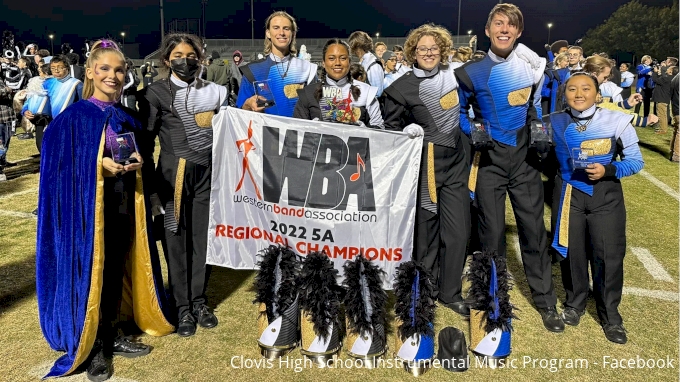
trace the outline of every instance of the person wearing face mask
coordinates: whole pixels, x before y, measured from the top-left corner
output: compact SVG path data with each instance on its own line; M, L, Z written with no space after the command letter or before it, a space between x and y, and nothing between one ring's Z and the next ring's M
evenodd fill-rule
M517 223L522 260L533 300L540 313L545 329L554 332L564 332L564 324L556 309L557 300L553 286L550 258L544 221L544 190L539 169L541 168L540 158L550 151L549 135L542 133L541 91L546 61L522 44L516 44L524 29L523 15L517 6L506 2L495 6L489 14L484 31L492 44L488 55L480 59L474 59L456 70L460 94L461 129L470 136L475 150L469 185L470 190L478 206L479 236L482 248L487 251L496 251L501 255L506 255L505 230L506 193L509 197ZM474 118L467 117L470 109L474 110Z
M562 317L565 323L576 327L585 311L589 288L589 278L588 255L592 254L591 267L597 313L605 335L609 341L620 344L627 343L627 336L618 307L622 297L623 279L623 261L626 251L626 214L620 178L635 174L643 168L644 164L635 129L630 123L630 115L597 107L595 103L598 91L598 81L594 76L584 72L573 73L566 83L565 92L568 108L543 118L546 125L550 125L554 131L556 156L559 164L559 168L553 195L552 224L554 235L552 246L561 256L562 279L566 295Z
M350 73L351 58L349 51L349 45L344 41L337 39L329 39L323 48L324 65L321 72L321 81L314 86L309 86L297 91L299 99L292 117L303 119L315 119L326 121L360 125L383 129L383 121L378 101L376 98L377 88L359 81L352 80Z
M276 11L265 20L265 33L264 52L266 56L239 68L242 74L242 78L236 103L236 107L252 111L281 116L291 117L298 99L298 90L316 81L317 65L296 57L297 52L296 43L297 24L292 16L283 11Z
M158 135L161 150L156 171L157 187L148 193L157 193L157 211L164 214L163 220L165 229L163 242L168 266L169 283L176 309L177 319L177 334L184 337L195 335L197 324L204 328L213 328L219 321L208 307L205 292L210 271L206 264L207 242L211 180L213 132L211 122L214 115L223 107L227 106L227 88L198 78L199 63L204 59L200 40L194 35L178 33L167 35L161 44L161 62L169 73L168 78L156 81L145 89L145 102L140 103L140 111L152 136Z
M460 112L459 107L458 86L453 69L445 60L453 44L450 33L443 27L427 23L411 31L406 40L404 48L405 59L413 63L413 68L385 88L384 113L385 126L386 130L403 131L412 137L423 136L423 146L419 180L413 258L435 277L438 288L437 298L443 305L464 316L469 316L469 310L463 301L461 280L466 254L466 248L470 235L470 206L468 188L469 167L459 125Z

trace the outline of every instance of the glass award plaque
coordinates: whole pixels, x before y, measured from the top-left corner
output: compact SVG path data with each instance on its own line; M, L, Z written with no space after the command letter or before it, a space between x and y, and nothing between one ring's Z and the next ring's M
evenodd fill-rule
M274 106L275 104L274 96L267 80L262 81L258 81L254 82L255 92L256 95L265 99L263 100L258 97L257 102L257 106L266 108Z
M535 121L531 123L531 146L538 142L545 142L552 143L552 139L551 132L543 122Z
M586 169L589 165L594 163L593 156L594 158L594 150L589 148L572 148L572 161L574 169Z
M489 130L489 125L488 121L484 120L480 121L476 120L470 120L471 130L471 136L472 144L476 146L493 146L492 139Z
M123 134L119 134L113 137L109 137L109 144L111 148L112 159L117 163L125 165L138 162L137 158L133 157L132 154L137 153L138 149L136 143L133 133L125 133Z

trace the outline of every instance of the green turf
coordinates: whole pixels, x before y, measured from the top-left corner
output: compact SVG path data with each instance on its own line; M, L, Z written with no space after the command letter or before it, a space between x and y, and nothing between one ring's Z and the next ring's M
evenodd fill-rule
M440 369L433 370L418 379L428 381L450 380L529 381L665 381L678 379L678 302L624 294L620 308L628 332L629 344L615 345L606 340L595 317L593 300L589 300L588 311L577 328L567 327L564 334L553 334L543 329L540 318L532 305L524 275L512 244L516 228L508 207L508 267L516 277L516 286L511 292L511 300L519 309L513 336L512 367L495 371L473 365L467 373L453 374ZM255 307L251 304L254 296L252 289L254 272L215 268L208 287L209 302L217 305L215 312L221 323L212 330L199 330L196 336L186 339L172 335L160 338L142 336L143 341L155 346L150 356L138 359L115 358L115 376L121 380L154 381L332 381L388 381L413 379L405 372L397 368L374 370L352 368L324 369L304 368L297 373L292 362L301 357L297 350L292 353L289 367L280 368L276 361L271 368L249 369L231 367L232 357L261 361L256 342ZM35 292L35 219L7 215L12 212L29 213L36 205L38 177L35 162L20 161L20 175L0 184L0 312L0 328L4 329L0 341L0 381L37 381L60 354L51 350L40 333ZM629 249L625 261L625 287L678 292L678 201L638 174L623 180L627 211L627 247L646 247L674 278L674 282L655 281ZM654 135L651 129L638 129L646 165L644 170L678 191L678 165L667 161L670 135ZM629 359L672 358L676 369L615 369L602 367L604 356ZM438 308L436 319L436 331L448 325L460 328L468 334L468 323L447 309ZM14 140L9 155L9 161L18 161L37 153L33 141ZM588 369L560 369L551 373L550 363L579 358L589 360ZM558 299L564 301L559 268L555 266L553 270ZM65 380L86 380L83 373ZM387 339L393 355L393 335ZM546 208L546 226L550 215Z

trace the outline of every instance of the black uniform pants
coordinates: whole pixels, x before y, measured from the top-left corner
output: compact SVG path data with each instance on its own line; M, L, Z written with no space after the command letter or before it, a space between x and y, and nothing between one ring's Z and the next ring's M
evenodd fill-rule
M113 341L116 334L114 326L118 319L123 287L123 280L125 272L125 266L134 236L134 197L135 173L132 172L121 177L111 178L105 178L104 195L104 258L103 281L100 303L101 320L97 335L108 347Z
M556 298L552 284L551 261L547 249L547 235L544 222L544 191L539 170L540 165L537 154L527 148L528 135L525 128L518 131L517 147L506 145L495 141L495 148L482 153L476 187L476 198L478 206L479 236L482 248L487 251L495 251L504 257L506 253L505 228L505 208L506 194L509 194L517 225L522 261L534 302L537 308L544 308L556 305Z
M35 127L36 146L40 154L41 151L42 143L44 134L44 130L46 129L48 125L52 118L42 115L35 117L32 122L34 123Z
M184 180L184 189L182 197L179 222L177 232L173 232L166 229L165 236L167 255L169 282L179 319L199 306L206 303L205 293L210 271L210 267L206 265L207 247L207 235L209 220L209 211L211 176L211 167L201 166L187 161Z
M437 195L437 215L421 207L421 195L419 195L416 213L415 249L413 259L430 272L437 279L438 291L438 299L445 303L461 301L461 282L470 232L470 202L468 186L469 169L464 149L459 141L456 148L434 145L434 164ZM421 162L420 183L427 182L427 147L425 145ZM419 187L421 191L428 187Z
M566 294L565 307L571 307L581 311L585 311L589 286L588 265L589 259L593 281L593 290L596 300L597 312L602 324L619 324L623 322L618 310L622 295L623 281L623 262L626 250L626 213L620 181L602 180L595 185L592 197L574 188L572 190L569 218L569 245L566 259L561 262L562 279ZM562 179L558 176L556 180L556 190L562 190ZM557 196L557 204L561 198Z
M635 113L638 114L641 106L644 106L644 112L643 116L646 117L650 114L651 110L650 109L650 105L652 97L653 89L647 88L643 88L641 94L643 97L643 101L642 103L638 103L635 107Z

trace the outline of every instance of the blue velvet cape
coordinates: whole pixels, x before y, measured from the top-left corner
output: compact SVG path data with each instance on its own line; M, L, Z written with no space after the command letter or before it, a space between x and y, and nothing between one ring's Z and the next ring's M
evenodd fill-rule
M98 324L104 259L103 174L101 165L104 145L105 127L109 125L118 133L139 130L141 125L118 104L103 111L91 102L83 100L70 106L53 120L45 131L41 156L40 182L37 237L36 280L40 325L46 340L53 349L67 353L56 361L46 378L71 374L88 356L95 341ZM168 322L163 310L167 306L157 250L153 239L149 238L151 223L150 204L143 192L141 174L138 169L135 193L135 235L129 256L121 308L121 316L134 319L139 328L149 334L158 336L171 333L174 329Z

